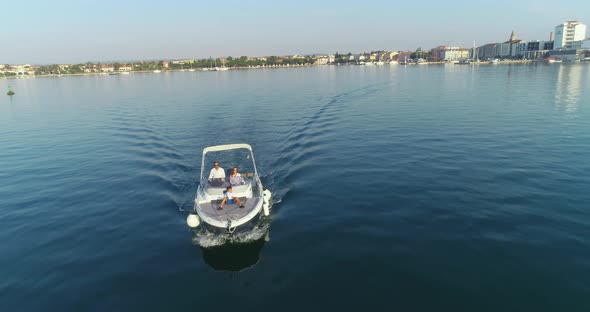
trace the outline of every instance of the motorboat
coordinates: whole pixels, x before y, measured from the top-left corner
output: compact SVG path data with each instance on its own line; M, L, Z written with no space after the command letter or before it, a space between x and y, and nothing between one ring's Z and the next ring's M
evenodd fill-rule
M203 151L202 156L200 181L194 201L194 206L187 219L187 223L191 228L204 227L215 233L226 233L232 235L239 228L241 232L254 228L259 219L270 214L271 192L263 188L255 163L251 145L245 144L229 144L206 147ZM206 159L220 163L221 167L226 166L228 170L225 178L215 179L209 179L209 170L205 170ZM226 202L221 209L220 205L225 195L226 188L232 185L232 194L240 200L241 206L236 203ZM230 183L230 173L233 167L239 168L241 178L236 182L233 178Z
M546 62L550 64L555 63L560 63L563 61L555 58L556 57L551 56L546 58Z
M154 70L153 73L161 73L161 70Z

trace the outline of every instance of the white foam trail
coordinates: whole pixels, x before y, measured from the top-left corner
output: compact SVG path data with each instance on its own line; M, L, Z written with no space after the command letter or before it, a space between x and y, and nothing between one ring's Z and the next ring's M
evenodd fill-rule
M270 226L270 221L261 221L251 230L246 232L236 233L234 235L230 236L226 234L219 234L210 232L205 229L201 229L200 231L195 233L192 240L193 244L206 248L220 246L229 243L247 243L261 239L269 230Z

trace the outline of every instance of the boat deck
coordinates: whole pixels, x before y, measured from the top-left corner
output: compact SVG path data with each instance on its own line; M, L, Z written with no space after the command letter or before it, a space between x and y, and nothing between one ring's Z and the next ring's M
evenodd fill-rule
M230 204L226 203L222 210L217 210L222 200L213 200L208 203L200 203L199 205L203 213L210 217L220 221L235 220L239 219L243 217L253 210L260 199L259 197L248 198L244 197L239 197L240 200L245 207L241 209L236 203Z

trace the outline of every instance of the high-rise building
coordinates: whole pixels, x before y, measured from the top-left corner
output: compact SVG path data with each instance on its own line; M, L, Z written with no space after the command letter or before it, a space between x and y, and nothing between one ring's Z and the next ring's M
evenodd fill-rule
M576 44L573 42L584 40L586 37L586 25L576 21L568 21L555 27L555 36L554 49L570 49L575 48Z

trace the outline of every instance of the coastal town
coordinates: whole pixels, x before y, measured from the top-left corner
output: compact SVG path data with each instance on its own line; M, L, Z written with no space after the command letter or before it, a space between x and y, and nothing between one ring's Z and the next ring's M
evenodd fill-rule
M590 38L586 37L586 25L577 21L568 21L558 25L548 33L547 40L527 40L518 38L514 31L503 41L476 46L475 41L472 48L441 45L428 50L417 49L413 51L387 51L383 50L359 53L338 53L326 55L300 55L247 57L249 56L199 59L161 60L122 62L91 62L79 64L60 64L42 65L20 64L0 64L0 79L15 78L27 78L72 75L93 75L97 74L110 75L128 74L132 72L193 71L222 71L234 69L294 67L317 65L384 65L444 64L448 63L461 65L474 64L487 64L525 62L546 62L550 63L567 62L590 62Z

